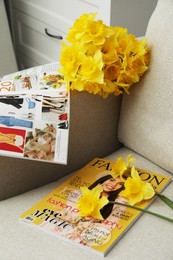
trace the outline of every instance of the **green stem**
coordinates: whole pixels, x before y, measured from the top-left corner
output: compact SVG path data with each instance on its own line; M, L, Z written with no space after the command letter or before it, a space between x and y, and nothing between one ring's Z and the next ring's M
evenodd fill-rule
M111 203L127 207L132 208L136 210L141 211L154 216L165 220L170 222L173 223L173 219L167 217L159 214L157 213L152 212L145 209L140 208L136 206L134 206L127 204L122 203L113 201L110 201L110 203Z
M161 193L156 192L156 195L165 203L171 208L173 209L173 201L169 199L169 198L164 195L160 194Z

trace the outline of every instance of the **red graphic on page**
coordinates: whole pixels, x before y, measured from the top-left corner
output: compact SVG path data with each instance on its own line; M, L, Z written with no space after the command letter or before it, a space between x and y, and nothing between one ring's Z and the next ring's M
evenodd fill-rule
M12 152L23 153L24 145L25 136L26 132L25 130L0 127L0 150L2 150Z

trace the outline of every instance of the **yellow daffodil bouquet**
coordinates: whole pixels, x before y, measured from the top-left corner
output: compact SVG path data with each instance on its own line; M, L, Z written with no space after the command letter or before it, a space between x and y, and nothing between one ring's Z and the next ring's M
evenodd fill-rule
M95 20L96 16L96 13L92 13L88 14L84 14L75 21L73 26L69 29L68 34L66 39L68 43L63 42L60 60L60 67L59 72L64 76L64 82L69 90L86 91L93 94L98 94L106 98L110 94L119 95L124 92L129 93L129 89L132 84L138 82L140 78L148 68L149 60L149 48L146 43L146 39L139 40L133 35L128 33L127 28L117 27L113 27L105 25L102 20Z
M142 180L137 169L133 166L131 166L131 163L135 163L135 158L132 158L131 154L129 154L124 162L123 157L119 157L112 167L112 171L108 174L111 174L113 178L120 177L124 185L124 190L120 191L119 195L127 199L129 203L123 203L115 201L109 201L105 196L101 196L103 189L102 185L98 185L91 190L86 187L81 187L82 195L76 204L79 210L80 216L85 217L92 217L99 220L103 220L101 213L101 209L108 204L115 204L123 206L132 208L136 210L141 211L160 218L168 221L173 223L173 219L167 217L147 210L140 207L139 206L142 201L148 200L152 198L157 195L163 202L173 209L173 201L161 194L156 192L153 187L149 182Z

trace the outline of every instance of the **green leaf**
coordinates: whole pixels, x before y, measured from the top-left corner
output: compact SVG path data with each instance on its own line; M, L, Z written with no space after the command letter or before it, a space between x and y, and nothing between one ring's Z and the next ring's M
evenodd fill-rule
M135 209L136 210L149 214L162 219L170 222L173 223L173 219L167 217L154 212L149 211L145 209L140 208L136 206L133 206L131 205L118 202L109 202L112 203L123 206Z
M171 208L173 209L173 201L169 199L169 198L164 195L157 193L156 194L157 196Z

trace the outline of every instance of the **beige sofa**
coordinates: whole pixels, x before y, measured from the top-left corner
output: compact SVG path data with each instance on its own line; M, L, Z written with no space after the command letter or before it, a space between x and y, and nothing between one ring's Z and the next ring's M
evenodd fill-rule
M86 259L95 260L100 258L94 254L74 246L42 231L38 231L19 221L19 216L27 209L60 184L73 171L95 157L104 157L114 160L119 156L125 157L131 152L137 160L137 166L171 176L173 172L173 68L172 64L173 60L173 0L159 0L155 10L151 18L146 32L152 52L150 69L138 85L133 88L130 95L124 95L121 103L121 97L112 97L106 101L104 107L99 103L102 102L100 97L93 97L84 93L80 94L72 94L69 158L69 166L63 166L2 157L0 161L1 168L0 177L0 216L0 242L0 259L5 260L63 260ZM173 224L146 214L143 214L137 222L128 231L107 255L105 259L136 260L173 260ZM155 211L173 218L173 212L157 198L150 207L150 211ZM162 192L173 199L173 185L172 183ZM102 111L98 111L97 107L102 107ZM88 104L87 111L85 104ZM102 117L107 114L106 118Z

